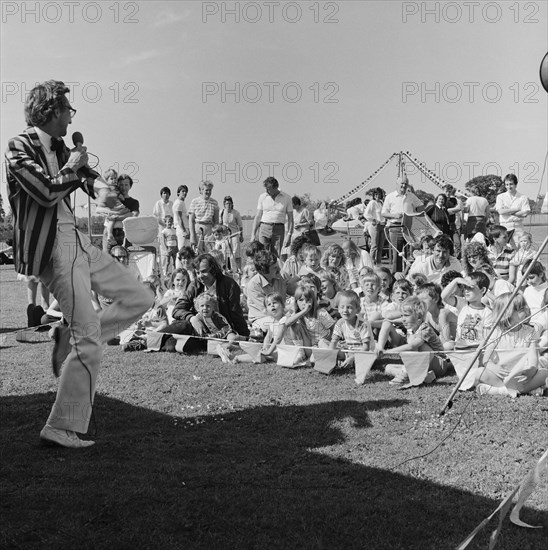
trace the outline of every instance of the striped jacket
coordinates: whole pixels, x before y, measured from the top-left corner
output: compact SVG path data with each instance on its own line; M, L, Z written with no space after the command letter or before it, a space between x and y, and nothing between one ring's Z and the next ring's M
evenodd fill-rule
M10 140L5 154L8 192L8 197L13 215L14 233L14 252L15 268L18 273L37 276L45 269L51 257L57 229L57 210L59 202L65 199L70 209L69 194L81 187L94 198L93 180L87 180L80 169L77 174L72 168L64 167L71 153L67 147L57 153L60 170L55 177L49 176L46 159L38 136L33 128L28 128L23 133Z

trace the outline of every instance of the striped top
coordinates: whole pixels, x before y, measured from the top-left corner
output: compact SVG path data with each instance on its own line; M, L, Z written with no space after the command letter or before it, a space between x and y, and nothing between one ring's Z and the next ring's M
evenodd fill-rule
M58 153L58 165L62 167L55 176L49 176L48 165L38 134L33 128L28 128L23 133L9 140L7 149L5 153L8 196L14 219L14 258L16 272L26 275L39 275L46 267L51 257L57 231L58 209L64 199L69 210L68 195L80 187L94 198L93 180L89 179L89 183L81 184L85 176L80 169L77 173L65 165L70 155L69 149L65 146ZM96 172L90 171L94 177L99 177Z

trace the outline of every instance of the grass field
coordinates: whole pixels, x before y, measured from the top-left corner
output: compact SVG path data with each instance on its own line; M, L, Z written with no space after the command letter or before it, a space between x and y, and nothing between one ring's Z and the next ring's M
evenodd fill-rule
M49 548L320 549L452 549L493 510L533 466L547 446L548 399L523 397L516 400L480 397L472 393L459 394L452 409L443 419L436 416L457 378L449 377L429 386L400 391L388 385L386 375L375 371L364 386L356 386L351 372L327 377L309 369L286 370L275 365L223 365L218 358L202 355L127 353L108 347L98 383L95 410L90 432L97 445L81 451L39 447L38 434L53 402L56 383L49 368L52 344L18 344L9 329L25 325L25 284L16 281L12 265L0 267L1 326L7 341L1 352L1 501L0 548ZM527 531L506 521L497 548L509 550L544 549L548 542L547 484L545 476L522 512L522 520L545 528ZM495 519L469 548L486 548ZM438 449L423 457L401 464L404 460L426 453L447 437Z

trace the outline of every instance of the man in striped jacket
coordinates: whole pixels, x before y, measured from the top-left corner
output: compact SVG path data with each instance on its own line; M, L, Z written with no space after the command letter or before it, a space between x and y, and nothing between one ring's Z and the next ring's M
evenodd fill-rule
M97 173L87 167L87 152L81 145L70 151L62 140L75 113L66 95L69 91L63 82L51 80L38 85L30 91L25 103L25 115L28 128L21 134L10 140L5 154L9 200L14 218L14 251L15 267L18 273L38 276L54 295L69 326L61 329L56 340L53 360L56 376L62 367L56 400L40 436L43 442L73 448L89 447L93 442L80 439L75 433L87 433L95 391L95 387L103 350L103 343L140 317L153 302L152 293L137 281L129 271L93 245L86 236L76 229L75 219L70 203L70 195L80 187L104 206L112 205L113 197ZM91 304L91 290L114 300L111 306L98 314Z

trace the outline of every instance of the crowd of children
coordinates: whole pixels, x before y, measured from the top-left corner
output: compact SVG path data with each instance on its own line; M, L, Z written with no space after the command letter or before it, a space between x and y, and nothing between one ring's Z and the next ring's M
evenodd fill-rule
M425 383L445 375L451 367L451 352L485 348L484 359L476 381L477 390L482 394L511 395L534 392L541 395L547 385L548 361L544 354L548 343L547 285L544 267L538 262L533 262L523 291L509 304L514 285L506 279L520 280L531 265L534 247L528 234L521 235L519 252L509 256L505 253L507 241L500 230L497 238L501 241L493 251L478 242L469 243L463 252L463 272L445 271L438 286L420 274L407 278L399 273L395 279L387 267L371 265L353 241L345 240L342 246L331 244L323 251L300 238L292 248L290 257L283 263L257 242L248 243L245 253L247 261L240 270L230 263L231 251L227 233L221 226L214 228L210 244L210 252L225 274L237 280L241 289L241 307L247 312L252 338L263 342L259 360L244 352L237 342L243 339L218 312L215 298L208 294L201 294L194 300L200 323L193 323L196 336L223 339L217 350L224 363L277 362L279 345L289 345L299 349L294 365L309 365L313 348L338 349L338 367L345 368L354 365L356 353L367 351L394 356L407 351L429 351L436 360L432 361ZM164 308L168 320L175 304L196 277L193 248L186 247L177 252L176 268L171 274L170 287L157 301L156 307ZM393 376L390 384L404 386L409 380L405 367L401 365L388 365L386 372ZM516 366L507 358L503 350L528 349ZM425 238L420 252L414 261L423 261L431 252L431 239ZM504 309L504 315L494 324Z

